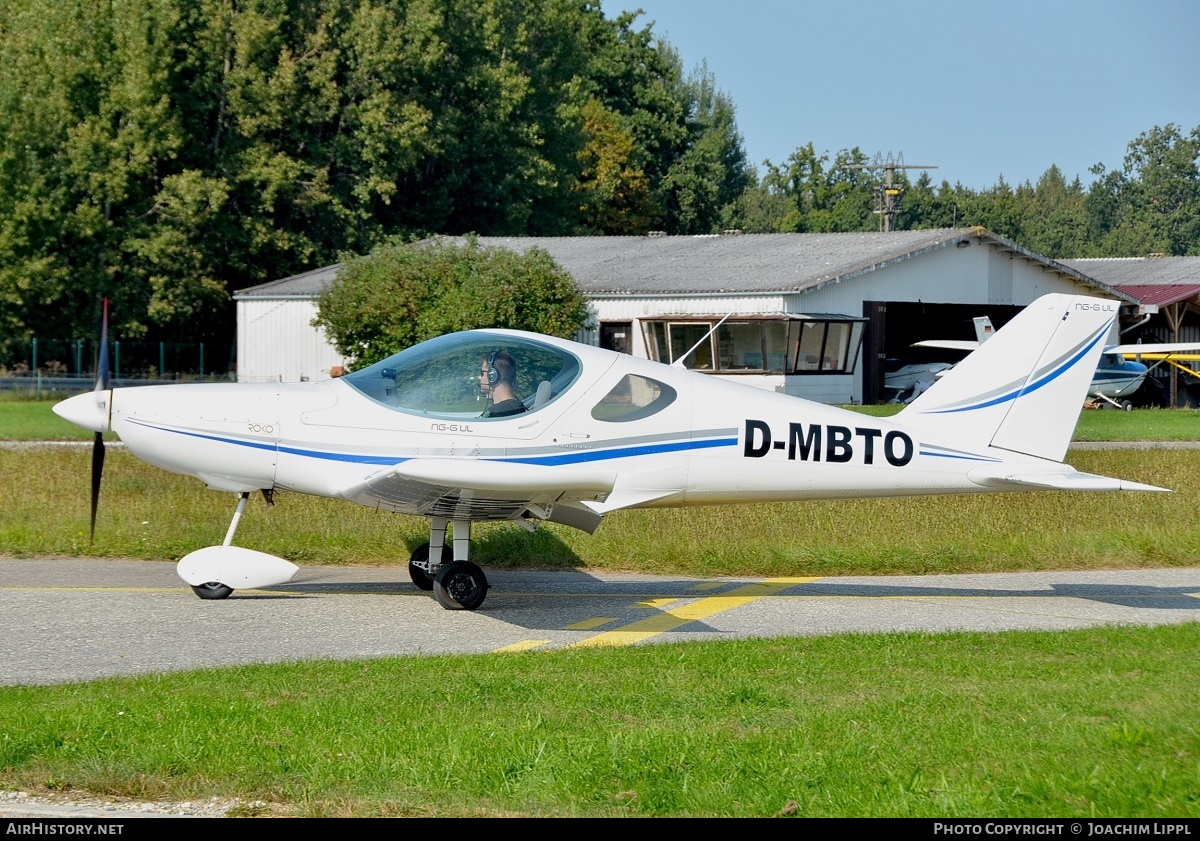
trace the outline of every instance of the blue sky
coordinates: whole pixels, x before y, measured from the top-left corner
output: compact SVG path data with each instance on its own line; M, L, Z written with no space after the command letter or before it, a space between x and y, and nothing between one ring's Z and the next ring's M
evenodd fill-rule
M1002 175L1009 184L1034 183L1052 164L1090 186L1093 163L1119 170L1130 142L1153 127L1174 123L1185 133L1200 125L1200 0L1007 0L974 4L960 0L817 2L766 0L602 0L606 17L641 8L639 26L654 21L653 31L677 47L686 71L706 62L720 89L733 98L749 161L782 163L797 147L811 142L819 153L859 147L868 157L902 155L906 164L936 165L929 176L979 190L994 186Z

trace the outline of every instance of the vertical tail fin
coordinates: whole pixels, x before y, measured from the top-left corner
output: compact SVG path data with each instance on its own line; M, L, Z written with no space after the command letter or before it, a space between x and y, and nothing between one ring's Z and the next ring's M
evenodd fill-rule
M973 319L977 341L981 344L993 335L994 329L989 316L981 316Z
M1052 293L1037 299L901 412L903 421L937 439L973 448L994 447L1057 461L1064 457L1111 326L1118 313L1117 301Z

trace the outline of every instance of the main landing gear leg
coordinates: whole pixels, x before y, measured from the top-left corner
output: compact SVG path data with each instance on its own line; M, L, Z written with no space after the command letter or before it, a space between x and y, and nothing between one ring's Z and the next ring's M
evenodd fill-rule
M453 561L453 548L445 544L445 537L448 520L443 517L431 517L430 541L420 546L412 553L409 563L410 578L417 587L426 591L432 591L434 584L434 578L440 567Z
M227 546L232 545L232 540L238 527L249 497L249 492L243 492L239 494L239 500L225 538L222 545Z
M436 601L448 610L475 610L482 604L486 596L489 585L483 571L475 564L469 561L471 522L464 520L454 520L452 524L453 530L453 560L439 564L437 569L433 571L433 593ZM435 538L434 534L440 521L444 540L445 519L434 518L431 528L431 541L430 556L433 556L432 546Z

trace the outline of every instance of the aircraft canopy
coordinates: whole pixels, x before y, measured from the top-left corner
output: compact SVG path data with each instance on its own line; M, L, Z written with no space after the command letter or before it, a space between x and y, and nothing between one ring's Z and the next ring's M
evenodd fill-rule
M480 376L493 354L508 353L516 364L514 393L524 403L526 412L536 411L555 401L574 384L582 370L580 360L567 350L526 337L472 331L441 336L408 348L368 367L345 376L342 380L378 403L406 413L446 419L482 418L487 402L480 388Z

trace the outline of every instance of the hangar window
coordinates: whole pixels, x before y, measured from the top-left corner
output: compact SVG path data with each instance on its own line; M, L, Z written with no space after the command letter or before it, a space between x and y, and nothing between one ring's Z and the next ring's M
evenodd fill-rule
M793 315L780 314L727 320L714 330L722 316L682 316L641 320L651 358L670 364L684 356L684 367L702 372L728 374L851 374L856 367L865 319L842 315L813 314Z

